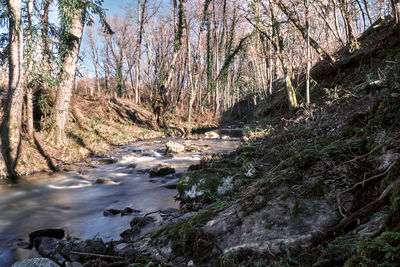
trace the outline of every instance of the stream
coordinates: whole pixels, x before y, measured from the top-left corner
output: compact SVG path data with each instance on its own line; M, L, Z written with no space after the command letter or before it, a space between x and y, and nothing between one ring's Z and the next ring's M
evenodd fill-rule
M92 168L87 166L78 172L41 173L19 178L17 183L11 184L0 184L0 266L7 266L19 258L14 254L17 247L27 241L29 233L39 229L54 228L61 228L65 230L67 235L84 239L99 237L105 241L120 240L119 234L129 227L129 222L135 216L142 216L146 213L162 209L179 207L179 202L174 199L178 192L173 185L182 174L191 165L199 163L202 156L210 155L215 152L229 153L239 146L240 139L232 137L228 139L162 139L138 142L128 146L121 147L106 154L116 161L112 164L96 165ZM197 151L176 154L172 157L164 156L166 142L170 140L188 146L195 147ZM150 178L147 171L158 166L167 166L175 168L176 173L165 177ZM117 215L111 216L103 216L104 211L110 209L122 209L129 207L136 211L126 216ZM99 163L103 159L93 158L93 163Z

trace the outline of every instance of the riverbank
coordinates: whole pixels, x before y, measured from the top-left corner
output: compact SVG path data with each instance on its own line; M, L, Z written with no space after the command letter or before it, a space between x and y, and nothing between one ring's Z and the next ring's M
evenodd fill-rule
M15 170L18 175L26 175L38 172L60 170L64 169L68 170L77 168L73 165L78 162L85 162L88 156L101 155L119 146L159 137L175 135L179 136L188 135L193 128L213 126L213 121L195 120L190 126L183 117L167 113L166 116L168 128L162 130L156 125L150 107L134 105L127 100L117 99L86 98L77 96L73 101L66 130L69 142L67 146L58 146L47 136L48 130L44 129L36 133L32 140L23 135L17 164ZM0 156L0 177L6 177L6 168L4 162Z

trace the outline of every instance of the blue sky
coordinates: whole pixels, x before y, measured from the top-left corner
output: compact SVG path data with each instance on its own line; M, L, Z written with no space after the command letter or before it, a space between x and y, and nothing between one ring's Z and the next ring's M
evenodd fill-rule
M104 0L103 7L108 10L108 14L111 15L115 15L113 14L124 12L124 8L130 6L130 7L135 6L137 6L137 0Z

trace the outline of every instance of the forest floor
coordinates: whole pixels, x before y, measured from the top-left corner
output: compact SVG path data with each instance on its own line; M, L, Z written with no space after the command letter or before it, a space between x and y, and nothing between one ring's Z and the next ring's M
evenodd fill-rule
M189 128L215 126L212 120L204 120L204 118L194 118L192 125L188 125L185 117L166 114L167 129L158 127L154 120L154 116L149 106L141 105L134 105L127 100L75 96L70 107L69 120L66 131L69 142L67 146L60 146L55 144L48 135L48 131L36 132L32 141L23 134L19 156L15 170L18 175L24 175L44 171L66 170L77 169L76 163L86 162L90 164L89 156L102 156L106 152L118 146L129 144L137 141L166 136L183 136L190 132ZM0 160L0 177L5 177L6 173L5 163Z

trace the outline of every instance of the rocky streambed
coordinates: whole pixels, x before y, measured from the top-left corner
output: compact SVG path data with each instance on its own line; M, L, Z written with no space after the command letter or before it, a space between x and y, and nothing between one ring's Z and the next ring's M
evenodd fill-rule
M43 173L19 178L16 183L0 184L0 266L57 266L77 266L96 257L117 261L138 255L130 244L148 233L192 216L194 212L179 208L179 202L175 199L177 195L176 184L188 167L199 163L201 159L209 159L215 153L229 153L238 147L240 140L226 136L222 139L212 133L205 139L174 139L145 141L122 147L113 151L102 157L94 157L84 166L76 166L70 171L49 174ZM36 259L41 257L48 258L53 262L44 259ZM54 231L58 231L58 235L54 237Z

